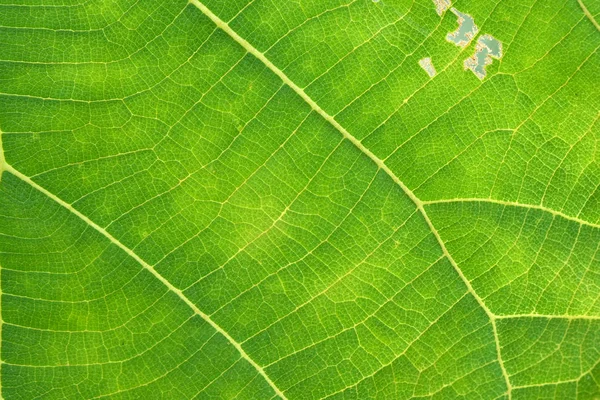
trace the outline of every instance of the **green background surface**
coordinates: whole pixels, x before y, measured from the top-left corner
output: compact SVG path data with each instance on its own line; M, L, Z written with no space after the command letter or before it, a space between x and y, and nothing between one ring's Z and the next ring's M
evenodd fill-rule
M475 41L461 49L444 38L458 27L454 13L437 14L432 0L206 0L202 3L179 0L0 0L0 143L1 393L5 399L153 398L344 399L600 399L600 25L600 2L593 0L457 0L452 6L473 17L481 35L488 33L503 43L503 57L489 65L483 81L462 65L475 52ZM417 61L430 56L438 74L430 79Z

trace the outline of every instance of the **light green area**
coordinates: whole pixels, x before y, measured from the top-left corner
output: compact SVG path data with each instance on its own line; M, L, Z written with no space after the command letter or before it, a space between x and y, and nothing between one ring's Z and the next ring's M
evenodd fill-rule
M453 6L472 17L482 33L501 41L503 57L487 66L483 81L462 66L473 53L477 37L465 49L447 42L446 35L456 29L456 16L448 12L438 17L432 0L298 0L158 1L1 0L0 5L0 140L1 396L6 399L162 398L331 399L599 399L600 393L600 35L597 24L600 7L592 0L454 1ZM436 77L425 75L417 61L429 57L435 61Z

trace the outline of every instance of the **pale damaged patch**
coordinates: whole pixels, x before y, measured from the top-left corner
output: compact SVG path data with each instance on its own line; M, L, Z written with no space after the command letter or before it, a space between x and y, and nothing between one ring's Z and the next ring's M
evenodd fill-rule
M475 49L475 53L464 61L464 69L470 69L479 79L483 80L487 74L486 70L486 66L491 64L494 61L491 59L500 59L502 56L502 43L490 35L487 34L480 37L477 42Z
M450 8L451 4L451 0L432 0L436 7L436 11L438 15L442 16L446 10Z
M462 47L466 47L477 34L479 29L475 23L473 18L469 15L461 12L454 8L451 8L451 11L456 15L459 26L457 30L453 32L447 34L446 38L449 42L453 43L458 46Z
M420 60L419 59L419 64L427 73L430 77L434 77L437 73L430 57L427 57Z

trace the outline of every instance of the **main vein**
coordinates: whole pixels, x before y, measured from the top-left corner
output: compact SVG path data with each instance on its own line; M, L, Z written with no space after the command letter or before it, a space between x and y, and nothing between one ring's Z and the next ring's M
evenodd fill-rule
M90 226L110 240L114 244L120 248L152 274L170 290L175 293L178 297L198 315L211 325L214 329L226 338L239 352L244 359L253 366L272 388L279 397L287 399L266 373L243 349L240 344L216 323L206 314L201 311L192 301L188 299L184 293L173 285L133 251L122 243L103 228L73 207L55 195L36 183L27 176L5 162L2 155L1 140L0 136L0 174L4 171L9 172L24 181L56 202L74 214Z
M599 31L600 31L600 24L596 21L594 17L590 12L585 5L582 0L577 0L579 5L583 11L586 16Z
M189 0L197 8L245 49L249 53L253 55L262 62L272 71L287 85L297 93L312 109L318 113L333 126L347 139L366 155L395 182L414 203L426 222L429 228L434 235L444 255L450 262L466 286L468 290L488 316L492 326L498 359L507 387L508 396L511 397L511 386L508 374L503 363L497 329L494 315L485 304L473 288L470 282L464 275L448 251L442 239L425 211L424 204L393 172L385 163L350 133L329 114L318 105L303 89L296 84L282 71L269 60L266 56L238 34L199 0Z
M502 359L496 323L496 319L506 318L510 316L495 316L479 296L448 251L442 239L427 214L424 205L447 202L470 201L484 201L513 206L533 208L542 210L582 224L600 228L600 226L541 206L527 205L490 199L456 199L432 201L421 201L393 172L383 161L367 148L324 110L283 72L277 67L262 53L231 29L227 23L222 20L198 0L189 1L246 50L260 60L286 84L291 88L310 106L367 156L395 182L414 203L438 242L443 254L447 258L463 281L469 293L473 296L490 319L494 335L499 364L506 382L508 394L510 399L512 387ZM24 181L70 211L107 238L139 263L174 293L198 315L210 324L214 329L225 337L239 352L242 357L253 366L279 396L285 399L285 395L277 387L262 368L245 352L239 343L187 298L183 292L174 286L134 252L101 227L67 203L33 181L27 176L6 163L0 137L0 181L3 171L7 171ZM600 30L600 25L593 17L582 1L578 0L579 5L589 20Z

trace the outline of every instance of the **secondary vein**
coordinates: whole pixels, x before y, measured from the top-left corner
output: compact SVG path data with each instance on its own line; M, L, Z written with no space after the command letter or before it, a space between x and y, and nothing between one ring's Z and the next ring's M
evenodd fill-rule
M593 223L576 217L570 216L562 212L540 205L526 204L515 202L492 199L493 198L456 198L454 199L443 199L423 202L424 205L431 205L447 203L458 203L465 202L463 203L474 202L489 203L508 206L532 209L543 211L562 218L598 229L600 229L600 224Z

